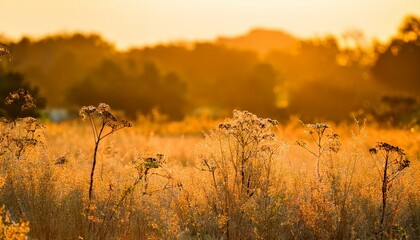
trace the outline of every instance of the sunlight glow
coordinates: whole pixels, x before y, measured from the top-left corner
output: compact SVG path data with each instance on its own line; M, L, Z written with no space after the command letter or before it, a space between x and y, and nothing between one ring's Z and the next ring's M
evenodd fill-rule
M259 27L282 29L300 37L322 36L328 34L340 35L348 29L360 29L369 39L376 37L383 41L393 34L400 21L408 14L420 14L420 1L416 0L367 0L343 1L323 0L319 1L309 0L294 1L290 0L232 0L228 1L216 0L197 1L193 0L76 0L72 1L62 0L14 0L0 2L0 33L15 39L25 35L38 37L59 32L72 32L76 31L100 33L107 39L116 44L118 48L182 40L209 40L221 35L230 36L241 34L246 32L252 28Z

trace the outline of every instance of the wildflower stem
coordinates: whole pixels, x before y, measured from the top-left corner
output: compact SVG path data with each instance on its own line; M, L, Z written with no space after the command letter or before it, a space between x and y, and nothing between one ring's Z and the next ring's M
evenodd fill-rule
M112 132L109 132L99 138L99 140L101 140L110 135L115 131L110 131Z
M106 124L103 121L103 123L100 130L96 140L95 143L95 147L94 151L93 162L90 177L89 195L89 201L92 201L93 197L93 185L95 168L96 164L98 147L101 140L101 135L103 131Z
M94 138L95 143L98 135L95 123L94 124L93 116L89 116L90 121L94 137Z
M380 239L382 239L384 235L385 228L384 224L385 218L385 214L387 202L387 196L388 184L389 182L387 173L388 167L389 156L388 152L386 153L385 162L383 175L382 190L382 211L380 225L380 232L381 236Z

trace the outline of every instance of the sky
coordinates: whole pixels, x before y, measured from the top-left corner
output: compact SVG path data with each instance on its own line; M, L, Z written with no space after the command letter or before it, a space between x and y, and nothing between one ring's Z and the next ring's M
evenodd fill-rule
M243 34L256 27L272 29L281 29L299 37L320 37L330 34L339 36L347 31L356 29L363 32L368 40L375 38L384 41L395 34L404 17L409 14L420 16L420 0L0 0L0 33L6 37L17 40L23 36L29 36L39 38L47 34L80 32L87 33L99 33L119 49L124 49L135 46L153 45L160 43L200 40L211 40L221 36L235 36Z

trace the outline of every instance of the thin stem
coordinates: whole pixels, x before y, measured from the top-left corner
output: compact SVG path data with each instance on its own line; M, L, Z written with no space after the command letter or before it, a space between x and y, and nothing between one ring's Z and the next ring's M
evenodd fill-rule
M107 133L101 137L100 136L100 140L101 140L110 135L114 133L116 131L111 131Z
M96 144L97 137L98 139L98 135L97 131L96 126L95 124L92 116L89 116L90 124L91 122L91 126L93 133L94 141Z
M305 146L300 146L302 147L317 158L318 158L318 155L307 147Z
M387 174L389 157L389 154L390 153L386 152L384 170L383 176L382 191L382 211L380 225L380 238L382 239L384 235L385 229L384 223L385 221L385 214L387 202L387 193L388 183L389 183Z
M99 145L101 139L101 135L104 129L105 125L104 121L103 123L100 130L98 137L97 135L97 139L95 142L95 146L93 160L91 172L90 177L89 195L89 201L92 201L93 197L93 185L95 168L97 160L97 153Z

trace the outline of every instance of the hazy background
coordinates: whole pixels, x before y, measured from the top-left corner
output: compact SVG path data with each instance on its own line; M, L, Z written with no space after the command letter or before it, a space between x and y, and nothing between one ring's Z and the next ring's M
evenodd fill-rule
M176 40L211 40L220 35L236 36L256 27L283 29L299 37L306 37L322 36L326 34L333 34L338 36L349 29L358 29L363 32L369 40L374 37L384 41L394 34L402 18L409 14L420 14L420 0L356 0L352 1L338 0L196 0L39 0L0 0L0 29L8 36L17 40L23 35L41 37L47 34L54 34L58 32L73 32L77 31L99 33L118 48L123 49L133 46L142 46L146 44L166 43Z
M36 1L22 0L4 1L0 2L0 28L3 53L0 72L0 94L3 99L9 91L21 87L29 88L39 98L38 105L47 109L43 114L47 117L58 109L66 115L84 105L106 102L132 119L156 110L171 119L181 119L187 115L227 116L234 109L248 110L260 115L276 117L280 120L286 120L293 115L310 120L324 119L338 121L349 121L356 115L395 125L417 124L419 120L420 72L420 1L411 0L403 1L313 1L309 0L295 1L224 1L214 0L202 1L182 0L178 1L114 0Z

